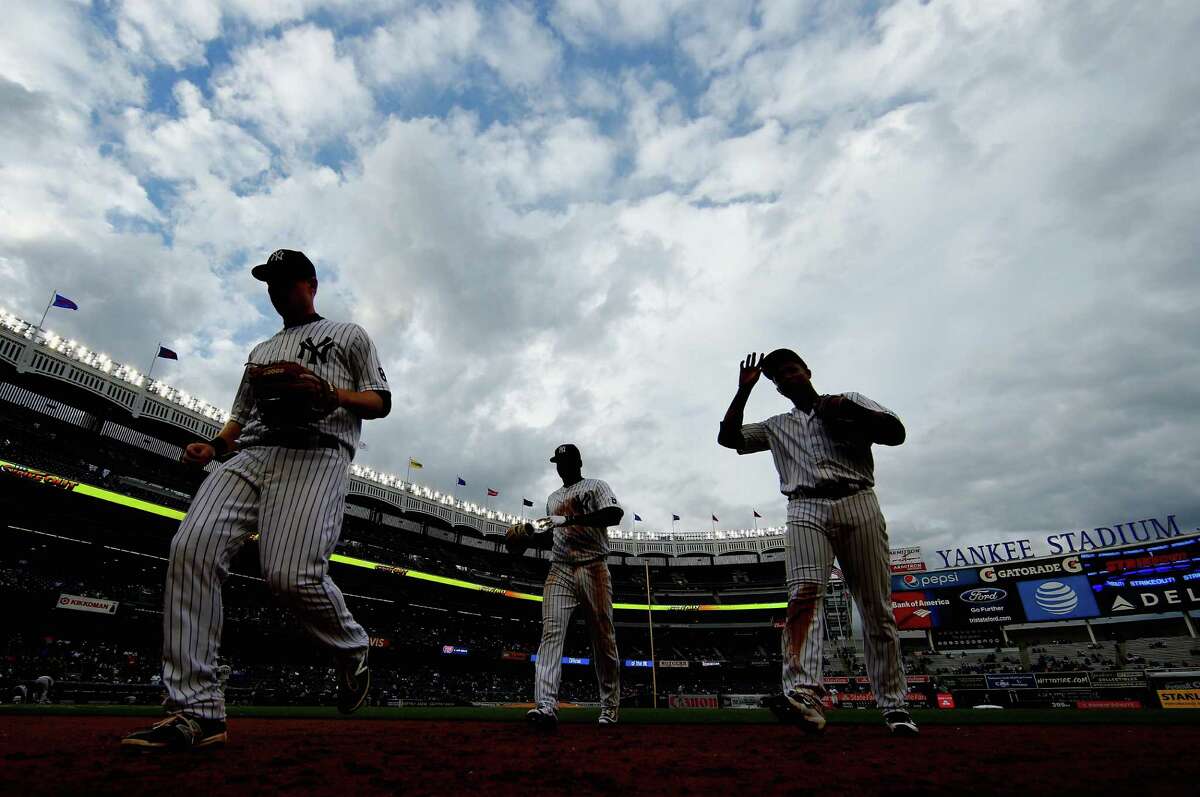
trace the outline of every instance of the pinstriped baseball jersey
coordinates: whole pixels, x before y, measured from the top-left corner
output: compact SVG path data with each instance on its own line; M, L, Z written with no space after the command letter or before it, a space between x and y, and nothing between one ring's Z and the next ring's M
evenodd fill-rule
M746 424L741 427L744 445L737 450L740 455L770 450L779 476L781 493L788 495L801 488L821 488L852 483L874 486L874 464L869 441L851 434L831 435L827 424L812 412L806 412L794 407L791 411L768 418L762 422ZM849 392L840 395L860 406L897 417L892 411L858 393Z
M261 364L279 361L292 361L302 364L337 388L359 391L373 390L381 392L391 392L374 345L362 327L354 323L333 321L319 317L313 321L284 328L270 338L253 347L249 359L250 363ZM244 448L255 445L268 431L255 405L253 392L244 375L231 411L231 420L243 426L239 441L240 446ZM352 458L357 449L361 430L361 419L344 408L340 408L321 420L298 428L302 430L332 435L342 443Z
M585 478L571 485L562 487L551 494L547 500L547 514L567 516L581 515L620 505L609 485L602 480ZM579 563L606 557L609 551L607 529L598 527L574 526L564 526L553 529L552 561L563 563Z

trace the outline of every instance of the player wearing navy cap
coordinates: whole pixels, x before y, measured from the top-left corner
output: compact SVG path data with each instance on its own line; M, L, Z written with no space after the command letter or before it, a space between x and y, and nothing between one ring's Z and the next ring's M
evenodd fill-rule
M136 748L177 749L221 745L226 741L225 703L217 657L222 630L221 588L234 553L257 531L262 576L278 599L293 610L312 637L334 655L338 673L338 709L353 713L365 700L369 686L368 634L352 617L340 591L328 575L328 562L340 535L350 463L358 447L362 420L387 416L390 410L390 390L373 343L358 324L330 321L317 314L313 304L318 285L312 262L302 252L280 249L251 273L266 284L272 304L285 324L275 335L254 347L228 421L214 440L187 445L183 460L201 467L216 458L232 454L204 480L171 544L164 599L163 684L170 716L149 728L127 735L121 744ZM250 377L256 371L268 374L258 382Z
M859 608L864 627L866 665L877 703L891 733L913 735L919 731L905 707L906 682L901 659L898 630L891 607L889 549L885 522L875 495L872 444L899 445L905 440L905 429L896 414L858 393L818 395L811 382L812 373L797 352L779 348L763 358L751 353L741 364L738 389L721 425L717 443L745 454L770 450L779 476L781 492L788 498L785 556L789 599L782 641L783 665L783 694L771 705L782 718L819 733L825 726L822 698L823 599L835 555ZM792 410L757 423L743 424L744 407L761 373L774 382L779 393L794 403Z
M528 721L538 729L553 730L557 725L557 710L564 642L573 612L578 606L583 608L591 637L593 665L599 685L601 704L600 725L611 725L617 723L619 706L619 664L613 620L611 579L607 562L608 548L607 527L621 523L623 510L608 484L602 480L583 478L581 453L573 443L557 446L552 459L564 485L547 498L547 516L535 522L537 530L553 533L552 564L545 583L542 609L543 629L535 673L535 708L526 713Z

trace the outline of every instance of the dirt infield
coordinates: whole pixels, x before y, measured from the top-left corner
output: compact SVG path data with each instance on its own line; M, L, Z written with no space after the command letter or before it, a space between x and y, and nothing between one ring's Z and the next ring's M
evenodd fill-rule
M534 736L520 723L391 720L237 719L230 723L230 744L223 750L167 755L122 751L116 743L122 733L146 724L138 717L3 716L0 720L0 775L6 795L189 793L193 794L268 793L329 795L478 793L663 794L720 794L743 788L758 793L819 794L1071 794L1101 790L1105 793L1192 794L1200 772L1195 752L1200 741L1200 726L1058 726L1024 725L926 726L918 739L892 739L880 725L835 725L820 739L777 725L626 725L608 729L582 724L564 725L555 737Z

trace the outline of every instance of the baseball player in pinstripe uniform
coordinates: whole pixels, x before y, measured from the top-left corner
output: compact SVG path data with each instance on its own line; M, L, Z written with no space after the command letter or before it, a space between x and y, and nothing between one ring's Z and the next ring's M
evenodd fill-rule
M811 372L796 352L780 348L763 357L751 353L741 364L738 390L721 424L718 444L745 454L771 450L780 480L780 491L789 498L785 550L789 599L783 638L783 696L772 706L781 717L816 733L826 726L822 703L823 601L835 555L857 604L864 627L866 665L876 699L891 733L913 735L919 731L905 707L906 681L901 659L898 630L891 607L889 549L885 522L874 493L874 466L870 445L900 445L905 440L905 429L896 414L858 393L819 395L811 384ZM757 423L743 424L744 407L761 372L795 405L792 410Z
M349 464L357 448L363 419L382 418L390 412L390 391L374 345L359 325L323 319L313 307L317 284L314 266L302 252L280 249L253 270L254 277L267 283L270 300L284 321L283 329L251 350L251 364L302 364L307 370L300 385L328 398L320 417L302 421L281 421L246 376L239 387L228 422L214 440L188 445L183 460L199 466L232 452L203 482L171 544L164 598L163 684L170 716L150 728L127 735L121 743L132 747L180 749L222 744L226 741L225 708L217 661L222 629L221 589L232 557L253 532L257 532L262 576L278 600L290 607L317 642L335 654L339 682L338 709L347 714L361 706L369 689L368 634L351 616L340 591L327 574L329 560L340 535Z
M573 443L557 446L552 459L564 484L547 498L547 516L535 522L535 528L553 533L552 564L543 590L543 629L535 673L535 708L527 713L528 722L542 730L553 730L557 725L557 710L564 642L574 609L582 606L591 637L593 664L598 679L601 703L600 725L612 725L618 721L619 699L619 664L613 620L611 577L607 563L608 547L607 527L621 523L623 510L608 484L600 479L583 479L581 453Z

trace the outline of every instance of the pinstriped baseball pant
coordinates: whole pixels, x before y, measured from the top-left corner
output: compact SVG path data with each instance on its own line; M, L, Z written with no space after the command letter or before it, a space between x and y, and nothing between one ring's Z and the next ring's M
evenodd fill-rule
M543 630L535 673L535 702L539 708L556 711L561 675L563 649L572 614L577 606L583 606L592 644L592 659L599 686L602 707L617 709L619 705L619 666L612 607L612 585L608 566L604 559L579 565L553 563L544 586L543 603Z
M789 607L782 640L784 692L804 686L822 693L822 663L824 636L823 601L834 557L838 560L862 620L865 642L865 664L880 709L903 707L907 687L900 653L899 634L891 606L889 549L885 523L874 492L869 489L842 499L795 499L789 500L785 546Z
M164 599L163 683L167 692L166 707L206 718L224 719L224 698L216 670L223 620L221 589L234 554L256 529L260 532L259 549L263 577L278 600L295 612L304 626L323 646L340 652L368 647L368 635L349 613L342 594L327 574L328 564L340 534L348 477L348 461L342 452L330 449L300 450L272 447L251 447L219 466L203 483L171 544Z

